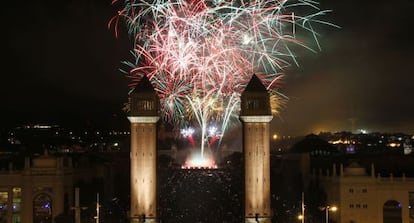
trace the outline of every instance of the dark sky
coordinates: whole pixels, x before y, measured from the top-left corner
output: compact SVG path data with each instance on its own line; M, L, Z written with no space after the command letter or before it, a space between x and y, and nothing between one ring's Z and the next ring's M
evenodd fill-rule
M274 132L285 135L301 135L313 132L351 130L350 118L356 118L355 129L365 129L369 131L414 133L413 71L414 58L413 54L414 46L412 31L414 24L412 13L414 5L411 0L398 0L394 1L322 0L321 8L334 10L324 19L342 27L340 28L325 27L320 30L322 51L316 54L309 52L299 55L300 67L292 67L286 71L286 77L283 82L282 91L290 98L285 108L272 123ZM117 9L110 5L110 0L77 0L57 1L45 0L43 1L12 1L3 5L1 14L2 32L2 53L0 83L1 116L0 126L8 126L34 121L51 121L82 125L94 123L115 123L120 120L126 120L121 109L128 92L127 81L118 70L121 61L128 58L129 43L125 35L118 39L114 37L113 31L107 29L107 23Z
M2 117L0 121L12 125L34 121L78 124L82 126L108 122L115 115L123 115L121 108L126 99L128 90L127 81L119 71L120 61L126 59L129 53L129 43L127 39L116 40L113 32L107 28L108 21L116 13L116 8L112 6L110 1L95 0L43 1L11 1L2 14L3 32L3 47L2 74L0 78L0 90Z
M414 8L414 2L409 0L387 1L383 0L375 1L359 1L327 0L322 2L322 6L334 10L327 18L342 28L338 29L329 29L322 33L321 43L323 48L321 53L304 57L300 68L289 71L286 80L286 90L290 100L280 119L275 120L275 128L290 134L327 131L352 130L351 118L356 118L354 129L365 129L369 131L414 133L414 110L413 71L412 67L414 60L413 52L414 48L413 35L414 20L411 15Z

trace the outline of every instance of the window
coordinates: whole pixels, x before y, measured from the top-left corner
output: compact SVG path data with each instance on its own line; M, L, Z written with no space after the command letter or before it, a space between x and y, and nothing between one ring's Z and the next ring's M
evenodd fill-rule
M248 110L252 110L259 109L260 107L260 101L256 99L251 100L247 101L247 108Z
M352 189L351 187L349 190L350 193L353 193L354 191L353 187Z
M254 110L263 109L263 100L260 98L251 98L247 100L245 105L245 109L250 110Z
M402 210L401 203L395 200L388 200L388 201L384 203L383 210L383 223L402 223Z
M13 211L12 218L12 223L21 223L21 188L19 187L13 187L12 192L13 192L12 199L12 207Z
M354 204L350 204L349 206L350 208L354 208Z
M362 191L363 193L367 193L367 189L362 189Z
M41 193L34 198L33 203L33 222L36 223L52 223L52 201L51 197L47 194L43 193Z
M9 222L7 221L8 203L9 196L7 191L0 191L0 223L5 223Z
M148 100L142 100L144 101L139 101L138 108L140 110L146 111L150 111L154 109L154 101Z

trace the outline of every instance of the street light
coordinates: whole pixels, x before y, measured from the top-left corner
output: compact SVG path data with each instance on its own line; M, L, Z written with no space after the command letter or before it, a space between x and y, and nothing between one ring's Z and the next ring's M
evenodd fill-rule
M305 221L305 211L304 196L304 192L302 192L301 207L301 212L302 210L301 217L302 215L301 222L302 223L306 222Z
M332 207L328 205L325 207L326 217L326 223L329 223L329 211L330 211L334 212L338 210L339 209L335 206L332 206Z

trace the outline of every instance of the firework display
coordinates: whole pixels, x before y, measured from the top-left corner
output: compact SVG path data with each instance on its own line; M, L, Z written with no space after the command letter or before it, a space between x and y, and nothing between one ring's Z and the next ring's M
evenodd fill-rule
M114 0L112 4L119 3L123 6L110 21L108 26L114 26L116 36L120 22L125 23L130 37L133 41L132 53L133 59L124 62L127 68L123 70L131 80L132 89L144 74L148 77L159 95L161 104L161 113L163 120L182 127L198 125L201 132L201 155L209 137L208 129L212 126L223 135L229 123L239 112L240 95L254 73L258 76L271 94L272 111L276 112L285 98L278 90L278 85L284 69L292 64L298 65L294 51L300 47L313 51L319 49L318 35L313 28L318 24L331 25L318 19L329 11L319 10L318 3L310 0L240 0L236 1L226 0Z

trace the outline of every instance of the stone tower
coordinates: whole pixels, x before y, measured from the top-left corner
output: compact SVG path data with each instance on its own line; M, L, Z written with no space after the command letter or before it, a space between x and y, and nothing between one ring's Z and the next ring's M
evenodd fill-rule
M264 222L271 223L270 188L270 148L269 124L273 117L271 113L270 101L270 97L267 90L257 76L254 74L241 96L241 106L240 119L243 125L243 142L245 185L245 222Z
M145 75L131 93L129 98L130 106L130 110L128 117L131 124L131 146L130 156L131 204L130 211L131 223L144 222L157 222L157 181L156 160L157 156L156 147L156 138L157 122L159 119L158 110L159 112L159 99L153 87Z

